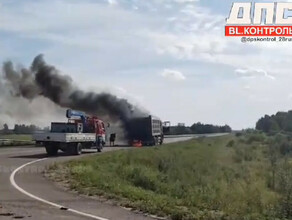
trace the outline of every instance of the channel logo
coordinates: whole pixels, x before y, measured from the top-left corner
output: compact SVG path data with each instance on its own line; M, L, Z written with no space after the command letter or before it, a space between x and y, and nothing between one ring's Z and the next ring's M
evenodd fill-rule
M232 37L247 36L287 36L292 37L292 3L233 3L229 17L226 20L225 32L225 36Z

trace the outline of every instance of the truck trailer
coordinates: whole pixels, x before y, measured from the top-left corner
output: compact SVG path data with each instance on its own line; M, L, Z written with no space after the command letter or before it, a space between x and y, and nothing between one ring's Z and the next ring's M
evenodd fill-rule
M132 118L128 123L128 137L131 145L132 143L139 141L144 146L162 145L164 139L163 130L163 124L161 120L155 116L149 115L148 117Z
M66 115L68 119L68 123L54 122L51 123L51 128L50 132L46 133L39 133L33 135L33 139L37 144L41 144L45 146L46 151L49 156L53 156L57 154L58 150L74 155L79 155L82 153L82 149L87 148L91 148L95 147L99 153L105 144L105 129L104 122L95 116L89 116L82 112L72 110L68 108Z

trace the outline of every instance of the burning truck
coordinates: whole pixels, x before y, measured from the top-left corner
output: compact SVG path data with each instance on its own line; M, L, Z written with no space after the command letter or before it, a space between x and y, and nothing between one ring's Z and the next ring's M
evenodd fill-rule
M161 145L163 142L164 138L163 129L163 125L162 121L158 118L154 116L149 115L148 117L144 117L134 118L130 120L127 124L128 138L130 142L131 145L139 144L142 146L146 146Z
M37 144L42 143L44 146L48 155L53 156L57 155L58 151L60 150L72 155L79 155L82 153L82 149L96 148L98 152L101 152L106 143L106 131L105 124L102 120L95 116L89 116L82 112L68 109L66 115L68 119L68 123L56 122L51 122L51 131L48 133L44 133L34 134L33 138ZM164 136L163 131L165 129L161 120L151 115L147 117L134 118L128 121L126 130L128 131L127 137L130 144L131 145L147 146L160 145L163 143Z

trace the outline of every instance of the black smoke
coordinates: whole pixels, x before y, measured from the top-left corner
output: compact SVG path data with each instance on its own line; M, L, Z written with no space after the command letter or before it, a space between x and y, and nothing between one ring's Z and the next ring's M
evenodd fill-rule
M40 96L46 97L57 105L63 108L70 108L86 112L88 114L96 115L101 118L107 118L114 122L119 120L125 128L128 122L128 121L135 117L147 116L146 112L131 104L125 99L121 99L109 93L99 93L83 91L77 87L69 76L61 74L53 65L47 64L43 58L43 55L38 55L33 61L30 68L22 68L16 69L12 62L5 62L3 66L3 75L6 85L9 85L10 91L13 96L20 96L30 100L32 100Z

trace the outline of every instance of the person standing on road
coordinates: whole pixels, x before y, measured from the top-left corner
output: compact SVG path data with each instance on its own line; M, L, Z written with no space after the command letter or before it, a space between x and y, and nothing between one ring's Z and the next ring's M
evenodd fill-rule
M115 146L116 133L112 133L110 136L110 146Z

